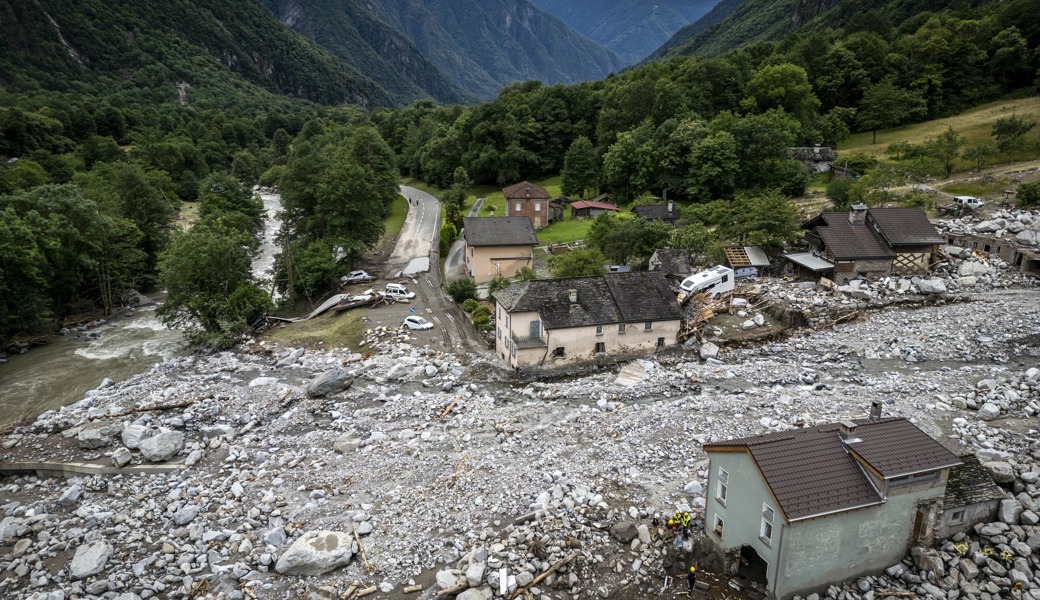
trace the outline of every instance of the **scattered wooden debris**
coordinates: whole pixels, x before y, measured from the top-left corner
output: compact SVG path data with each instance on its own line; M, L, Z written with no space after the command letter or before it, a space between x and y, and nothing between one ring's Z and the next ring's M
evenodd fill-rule
M511 600L527 592L528 589L535 586L547 577L576 558L581 553L576 551L554 564L547 570L534 579L529 585L519 588L512 594L508 596L508 600Z

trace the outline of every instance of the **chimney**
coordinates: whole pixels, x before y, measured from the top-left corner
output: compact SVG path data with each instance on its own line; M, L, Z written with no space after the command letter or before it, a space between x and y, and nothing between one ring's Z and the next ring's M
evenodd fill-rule
M858 425L850 420L840 422L840 427L839 434L844 444L847 445L863 441L854 435Z
M569 302L572 304L577 304L577 290L575 289L570 289L568 290Z
M865 223L865 219L867 211L867 206L861 203L860 204L856 204L850 207L850 211L848 219L849 223L854 227L863 226Z
M876 421L880 419L882 414L882 402L879 400L872 400L869 418L870 421Z

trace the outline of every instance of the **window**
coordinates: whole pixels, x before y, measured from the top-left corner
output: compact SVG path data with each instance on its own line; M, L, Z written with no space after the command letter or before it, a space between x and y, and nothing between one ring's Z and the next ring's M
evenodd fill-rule
M771 540L773 528L773 520L775 515L775 511L767 505L763 504L763 508L762 521L760 531L760 539L767 545L771 545Z
M602 335L603 333L603 329L602 325L597 325L596 328L596 335Z
M726 275L723 275L721 280L722 282L726 282L730 279L729 278L728 274L724 274Z
M623 335L626 331L626 324L624 323L620 323L618 327L618 333Z
M665 345L665 338L660 336L657 340L657 347L662 349Z
M717 514L715 514L714 518L712 531L721 539L723 535L724 522L722 518Z
M603 342L597 342L595 346L595 348L594 352L597 354L604 354L605 352L605 343Z
M929 472L906 476L892 478L889 483L889 488L894 488L905 487L938 480L939 474L937 470Z
M516 348L515 344L511 346L511 356L514 360L516 357Z
M728 490L728 472L719 466L718 473L718 481L716 491L716 498L724 507L726 503Z
M498 339L502 339L502 331L500 327L498 327L497 329L496 327L497 335Z
M501 306L496 306L496 317L497 319L501 319Z
M951 515L951 523L964 523L965 510L956 510Z
M515 212L518 213L521 211L521 204L520 202L516 202L515 205Z
M541 210L541 202L535 202L534 205L534 211L536 212L540 212Z
M507 312L506 319L506 328L509 329L510 329L510 316Z
M645 322L644 327L644 331L648 331L646 332L652 331L652 322Z

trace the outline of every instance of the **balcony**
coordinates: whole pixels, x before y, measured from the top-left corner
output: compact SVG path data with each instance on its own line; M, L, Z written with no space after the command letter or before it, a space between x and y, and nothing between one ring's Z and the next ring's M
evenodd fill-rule
M511 338L516 347L521 349L530 348L547 347L548 343L547 336L544 332L539 336L518 336L512 333Z

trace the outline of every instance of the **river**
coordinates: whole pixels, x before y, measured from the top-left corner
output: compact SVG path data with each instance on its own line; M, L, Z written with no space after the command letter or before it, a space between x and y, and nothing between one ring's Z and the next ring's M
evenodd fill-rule
M97 388L105 378L119 381L146 371L156 364L183 351L183 337L179 331L167 329L155 316L155 307L144 307L129 316L116 317L106 324L85 333L98 334L92 339L82 339L71 335L59 338L46 345L34 348L25 354L9 356L8 363L0 365L0 425L26 417L32 418L48 410L60 407L82 399L86 391ZM254 276L269 279L277 250L275 241L280 225L281 195L265 191L260 193L264 203L266 217L260 250L253 263Z

